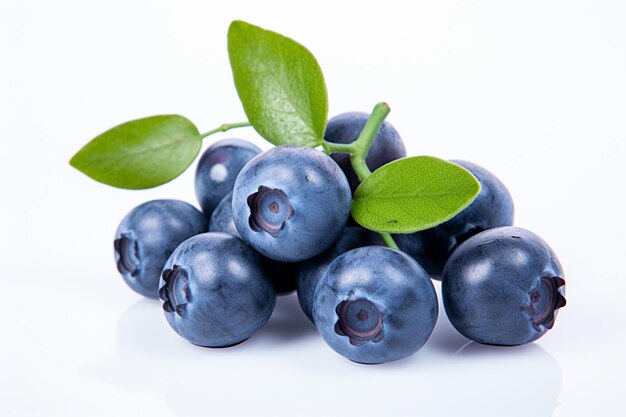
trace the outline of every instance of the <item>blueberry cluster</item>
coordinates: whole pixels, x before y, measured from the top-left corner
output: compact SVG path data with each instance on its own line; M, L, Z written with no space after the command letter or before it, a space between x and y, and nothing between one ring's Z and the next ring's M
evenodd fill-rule
M526 229L513 227L513 201L505 186L489 171L468 161L452 161L471 172L482 186L475 200L455 217L435 227L415 233L393 236L400 250L387 247L380 235L357 225L350 219L350 208L359 180L345 154L325 154L310 147L278 146L264 152L246 141L232 139L216 142L206 150L198 164L195 179L197 196L203 212L186 203L174 200L154 200L133 209L120 224L114 240L115 258L119 272L132 289L147 297L160 299L167 322L180 336L197 345L211 347L233 346L247 339L270 319L277 295L296 290L303 312L311 319L330 348L354 362L372 364L405 358L420 349L427 341L437 321L439 305L432 279L441 280L444 309L455 329L473 341L495 345L519 345L536 340L553 327L558 310L565 305L565 280L557 257L542 239ZM397 131L386 121L376 135L365 162L371 171L407 154ZM356 140L369 115L349 112L329 120L325 137L328 142L350 143Z

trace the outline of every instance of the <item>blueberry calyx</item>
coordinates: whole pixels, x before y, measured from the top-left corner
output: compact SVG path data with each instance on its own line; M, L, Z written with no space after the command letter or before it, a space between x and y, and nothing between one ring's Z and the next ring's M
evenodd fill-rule
M189 286L188 281L188 276L186 271L177 265L173 265L172 269L165 269L162 274L162 278L165 283L159 290L159 298L164 301L163 308L166 312L176 312L180 317L185 313L187 304L190 300Z
M137 241L129 234L125 233L122 233L120 238L114 240L114 248L118 255L117 269L122 274L128 274L134 278L140 271L140 261Z
M364 298L353 300L345 300L338 304L336 308L338 319L334 327L335 332L339 335L348 337L351 345L359 346L368 341L375 343L382 341L384 337L383 324L383 315L376 305L369 300Z
M286 194L281 189L274 189L261 185L256 192L248 196L247 203L250 209L250 213L249 222L250 228L256 232L263 230L273 237L277 237L287 221L293 216L294 211Z
M553 327L557 310L566 305L566 300L564 296L565 280L560 277L542 277L538 287L529 293L530 305L523 307L522 310L527 313L535 330L541 331L541 326L548 329Z

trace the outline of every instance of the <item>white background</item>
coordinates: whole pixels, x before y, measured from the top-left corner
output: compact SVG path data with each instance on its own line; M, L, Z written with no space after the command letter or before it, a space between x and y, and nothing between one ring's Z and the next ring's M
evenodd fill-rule
M342 415L468 415L521 416L626 415L624 400L625 282L626 192L622 181L626 155L626 4L621 1L477 1L381 2L351 1L316 2L270 1L1 1L0 6L0 251L3 312L0 316L0 415L147 415L151 416L228 415ZM232 19L243 19L295 38L317 56L328 83L331 116L349 110L369 111L377 101L387 101L393 110L388 119L403 137L410 153L471 160L495 172L507 185L516 203L516 224L533 230L550 243L565 267L569 298L552 331L534 344L513 348L486 347L472 343L454 331L441 310L438 324L426 347L408 359L380 366L355 365L329 349L300 310L294 295L281 298L268 325L243 344L230 349L214 350L191 346L169 329L158 304L130 292L116 272L112 251L112 237L121 218L135 205L153 198L179 198L195 203L192 169L168 185L145 191L124 191L96 183L70 167L67 160L88 140L118 123L148 115L174 113L185 115L205 131L224 123L246 120L232 82L226 49L226 31ZM250 128L223 135L247 138L267 148Z

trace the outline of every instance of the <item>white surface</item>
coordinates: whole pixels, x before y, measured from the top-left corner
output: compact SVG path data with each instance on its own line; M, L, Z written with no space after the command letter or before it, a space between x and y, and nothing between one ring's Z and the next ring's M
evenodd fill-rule
M623 393L625 327L623 316L626 193L621 179L626 161L626 7L623 1L342 2L234 1L5 1L0 2L0 242L4 311L0 318L0 415L148 415L152 416L227 415L386 415L603 416L626 415ZM410 153L471 160L492 170L507 184L516 202L516 224L533 230L549 242L560 257L568 282L568 306L560 312L554 330L534 344L516 348L494 348L471 344L451 328L442 310L432 338L420 352L405 360L381 366L362 366L349 362L327 348L300 311L294 296L281 299L268 325L241 346L222 350L201 349L185 342L168 328L157 303L142 299L126 288L113 266L112 237L119 220L135 205L153 198L180 198L195 203L192 170L165 186L143 192L121 191L94 182L68 166L68 159L90 138L120 122L158 113L181 113L205 130L245 119L231 80L226 48L228 22L238 17L296 38L319 59L329 87L330 115L353 110L369 111L376 102L386 100L393 109L388 119L403 136ZM249 128L232 133L268 148Z

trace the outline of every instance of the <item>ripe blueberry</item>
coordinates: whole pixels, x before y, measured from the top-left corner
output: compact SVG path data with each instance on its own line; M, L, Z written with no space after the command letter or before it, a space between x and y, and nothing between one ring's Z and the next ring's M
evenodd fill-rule
M230 192L225 196L224 196L211 215L209 223L209 231L216 232L222 232L231 234L238 237L241 237L235 226L232 210L232 192Z
M385 247L369 246L348 251L334 260L322 275L314 292L313 311L314 323L326 342L335 351L353 361L371 364L388 362L406 357L417 351L428 339L436 323L438 312L438 303L433 285L427 274L415 260L402 252Z
M275 293L269 277L265 274L261 257L241 239L228 234L208 232L192 237L181 244L171 255L163 269L159 292L166 318L171 327L182 337L197 345L209 347L224 347L233 345L244 341L267 322L275 306Z
M513 225L513 201L508 191L502 182L494 175L486 169L467 161L454 160L453 162L469 170L477 179L480 183L481 187L480 193L471 204L453 218L433 228L410 234L401 234L394 236L399 248L417 260L424 268L432 278L440 279L446 262L454 250L464 241L470 237L482 231L496 227Z
M319 151L311 148L291 146L279 146L271 149L255 157L242 169L235 182L233 193L232 206L235 225L243 239L263 255L279 261L294 262L310 258L329 248L338 238L347 221L351 202L350 188L344 174L332 159Z
M314 290L322 274L331 262L340 255L352 249L365 246L376 245L384 246L384 243L380 235L359 226L350 226L345 228L339 239L332 247L320 254L310 259L301 262L298 268L296 279L296 285L298 300L303 311L312 322L313 320L312 310Z
M559 308L565 305L565 283L562 269L556 256L544 240L530 231L516 227L499 227L482 232L467 240L454 251L443 272L442 289L444 306L451 323L463 335L477 342L496 345L518 345L534 341L552 328Z
M197 198L204 213L209 218L211 214L222 198L232 190L235 179L237 175L246 163L262 151L252 143L239 139L225 139L214 143L202 154L197 166L195 176L195 190Z
M264 264L267 273L270 277L274 286L277 295L284 295L296 290L296 275L298 268L298 263L284 262L277 261L263 256ZM229 233L240 238L241 237L235 226L232 211L232 192L225 196L216 208L211 216L209 227L209 231Z
M398 133L389 122L385 121L376 135L369 151L366 157L366 163L369 169L373 171L385 164L389 162L406 156L406 151L402 139ZM369 117L369 114L358 112L350 112L338 115L332 118L328 121L325 133L325 140L336 143L341 143L345 144L354 142L359 136ZM353 194L360 182L357 175L354 171L351 164L349 155L344 153L335 153L330 155L341 168L348 180Z
M207 231L207 220L199 210L185 202L177 200L154 200L142 204L130 211L121 222L116 232L114 243L115 258L118 270L127 284L136 292L149 298L157 298L160 273L168 257L180 243L190 237Z

